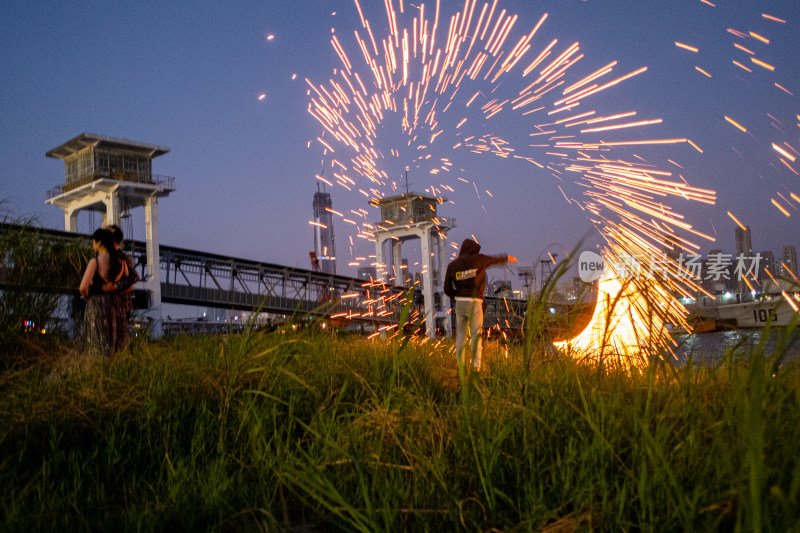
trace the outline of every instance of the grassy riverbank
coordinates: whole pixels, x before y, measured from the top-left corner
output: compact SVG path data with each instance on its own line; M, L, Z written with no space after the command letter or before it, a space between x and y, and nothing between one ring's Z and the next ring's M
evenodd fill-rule
M0 378L0 529L18 531L275 531L502 530L563 532L577 530L706 531L713 530L800 531L800 365L782 360L782 347L767 355L757 347L729 354L716 366L656 364L634 375L534 352L529 369L523 367L522 349L487 343L485 377L460 384L450 343L402 342L277 333L178 339L136 344L134 352L108 362L83 360L71 354L68 346L28 346L22 358L7 363Z

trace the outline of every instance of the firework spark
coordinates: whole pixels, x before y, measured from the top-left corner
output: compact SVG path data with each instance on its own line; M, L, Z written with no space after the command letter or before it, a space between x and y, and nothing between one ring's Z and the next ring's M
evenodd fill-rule
M629 120L637 111L603 113L590 107L596 96L647 72L646 65L616 74L617 62L580 72L585 57L578 42L568 44L543 36L546 13L531 27L523 29L519 17L501 8L496 0L491 3L468 0L449 16L442 12L442 3L410 5L384 0L384 15L388 30L386 36L375 35L369 14L354 0L360 26L348 40L333 33L330 43L340 63L332 78L322 84L307 80L310 96L308 111L323 128L323 134L316 139L326 153L346 161L335 184L358 190L372 202L397 189L390 178L392 162L401 159L400 149L415 166L430 165L428 173L440 179L452 170L446 152L532 164L534 169L548 169L560 180L571 175L583 194L580 198L563 197L586 212L608 246L604 253L610 258L623 253L642 257L646 263L654 253L680 246L695 247L694 238L714 240L691 226L667 201L715 203L715 192L690 186L684 178L646 163L613 156L616 148L688 144L701 151L687 138L640 137L638 131L661 124L662 119ZM667 281L664 289L650 291L659 301L646 303L635 299L626 287L636 287L639 294L655 283L651 278L637 278L624 283L613 277L604 281L603 290L613 298L623 294L627 311L613 319L627 325L618 327L621 336L613 345L626 353L644 339L663 345L663 336L630 315L633 308L642 316L655 312L662 322L684 323L685 311L668 291L686 292L694 288ZM518 139L506 124L511 121L522 124L536 144ZM358 235L368 239L375 228L361 221ZM454 180L470 183L479 198L477 183L455 175ZM676 46L694 52L697 48L675 41ZM726 116L726 120L745 131L743 127ZM589 346L595 341L574 341Z

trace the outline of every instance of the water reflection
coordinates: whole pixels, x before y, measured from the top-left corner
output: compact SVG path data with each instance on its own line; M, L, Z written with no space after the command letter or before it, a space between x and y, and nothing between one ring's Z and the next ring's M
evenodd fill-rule
M772 328L768 329L754 329L719 331L695 334L685 334L673 336L678 345L674 350L679 363L684 363L691 355L696 363L714 363L720 361L728 350L732 350L735 356L746 357L753 353L763 338L765 343L763 354L769 356L775 355L776 347L783 346L787 359L800 359L800 328Z

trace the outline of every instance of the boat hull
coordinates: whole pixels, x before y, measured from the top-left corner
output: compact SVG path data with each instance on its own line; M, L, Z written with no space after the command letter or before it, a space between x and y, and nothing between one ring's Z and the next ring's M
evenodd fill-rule
M745 302L712 306L695 306L687 308L694 314L700 315L707 319L715 320L718 328L722 327L751 328L761 328L768 325L775 326L785 326L789 324L796 313L793 308L781 298L775 298L754 302Z

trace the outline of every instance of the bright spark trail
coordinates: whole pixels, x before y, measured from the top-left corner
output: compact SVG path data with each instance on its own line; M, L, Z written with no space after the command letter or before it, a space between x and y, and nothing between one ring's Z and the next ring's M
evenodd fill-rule
M602 254L609 263L622 256L638 257L644 272L653 272L650 262L672 249L698 250L697 240L714 240L696 229L667 202L716 203L715 191L690 186L682 176L648 163L627 151L632 147L678 145L703 151L688 138L660 137L657 132L641 137L639 132L662 123L661 117L640 117L636 110L599 109L592 106L598 95L646 74L647 66L622 69L616 61L588 68L579 43L563 43L557 38L545 37L547 13L528 27L518 16L503 9L499 1L466 0L456 11L444 13L442 2L410 4L401 0L384 0L383 24L371 22L359 0L354 0L361 26L346 38L332 29L331 45L340 62L332 78L321 84L308 79L309 112L324 129L316 141L328 159L333 158L339 171L325 183L357 191L373 202L397 191L393 166L424 168L438 181L451 174L453 183L431 183L430 191L454 189L458 182L471 183L477 196L477 184L458 175L452 165L458 156L497 157L498 165L513 163L530 165L531 173L549 173L560 181L571 180L582 194L570 195L558 186L568 203L580 207L606 242ZM619 303L614 309L599 304L592 324L568 343L571 350L598 351L606 340L617 355L644 364L648 350L666 347L670 341L663 324L685 325L685 310L673 294L687 295L702 290L690 277L680 276L682 267L670 259L669 276L648 275L628 277L610 270L600 283L600 298ZM794 164L794 148L773 142L772 147L786 165ZM358 237L372 240L373 225L358 222ZM692 55L701 55L698 47L675 41L675 46ZM749 64L770 71L770 64L750 54ZM730 32L763 44L765 36ZM726 115L727 122L745 133L747 128ZM387 27L386 35L375 35L373 27Z

